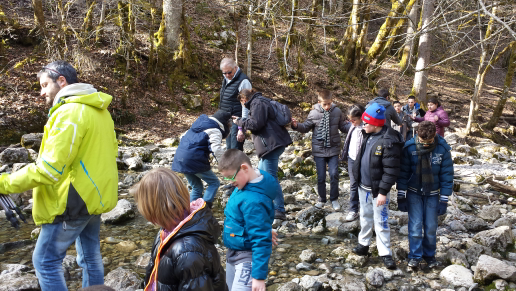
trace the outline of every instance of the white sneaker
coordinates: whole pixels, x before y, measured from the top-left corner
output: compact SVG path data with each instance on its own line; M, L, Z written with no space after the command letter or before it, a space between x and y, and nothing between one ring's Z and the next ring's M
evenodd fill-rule
M339 204L338 200L335 200L331 202L332 204L332 206L335 211L339 211L341 208L340 204Z
M348 221L348 222L356 220L359 216L359 213L355 212L352 211L351 213L350 211L346 217L346 221Z
M326 202L317 202L315 205L315 207L323 209L321 208L324 208L325 204L325 203Z

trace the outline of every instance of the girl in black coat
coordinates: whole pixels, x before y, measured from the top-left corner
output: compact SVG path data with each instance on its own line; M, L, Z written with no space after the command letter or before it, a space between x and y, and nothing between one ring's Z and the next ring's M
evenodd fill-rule
M190 203L188 190L174 172L166 168L156 168L145 175L140 182L131 189L138 204L138 209L147 220L162 227L158 233L152 248L150 261L146 271L145 282L145 291L184 290L209 291L226 291L225 272L221 265L219 255L214 245L221 232L220 227L204 200L200 198Z

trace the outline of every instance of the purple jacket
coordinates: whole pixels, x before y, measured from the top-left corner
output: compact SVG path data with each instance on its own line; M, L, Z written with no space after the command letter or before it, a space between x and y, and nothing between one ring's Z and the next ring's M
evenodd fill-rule
M440 136L444 137L444 128L449 126L450 125L450 121L449 120L448 115L440 105L435 111L427 111L423 118L419 117L414 118L415 122L430 121L434 123L435 123L437 132ZM434 121L434 116L438 116L438 121Z

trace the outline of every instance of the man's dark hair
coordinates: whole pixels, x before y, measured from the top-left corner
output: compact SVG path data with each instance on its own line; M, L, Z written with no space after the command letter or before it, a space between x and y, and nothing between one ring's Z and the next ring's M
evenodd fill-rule
M91 286L84 288L79 289L79 291L116 291L116 290L110 287L103 285L93 285L95 286Z
M415 96L411 95L407 98L410 99L416 100Z
M387 89L383 88L378 91L378 96L381 97L388 98L390 95L389 91Z
M398 104L402 105L401 104L401 102L397 100L395 100L394 102L393 100L393 105Z
M37 77L40 78L45 72L51 80L55 83L59 76L63 76L66 80L68 84L78 83L77 73L75 69L67 62L62 60L58 60L51 63L47 65L39 72L38 71Z
M241 101L242 97L243 98L248 101L249 101L254 94L258 92L256 89L252 88L253 89L244 89L239 93L237 97L238 101Z
M353 118L361 118L362 115L365 110L365 108L361 105L357 104L353 104L348 110L348 116L352 117Z
M418 124L418 136L424 140L427 140L435 136L436 131L436 127L434 123L430 121L424 121Z
M234 170L238 169L242 164L247 164L252 167L251 161L250 160L245 153L237 149L228 149L222 156L219 162L219 166L218 167L219 171Z

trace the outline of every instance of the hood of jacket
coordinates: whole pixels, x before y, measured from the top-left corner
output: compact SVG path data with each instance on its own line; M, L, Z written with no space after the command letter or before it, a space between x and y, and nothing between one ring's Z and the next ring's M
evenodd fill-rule
M245 102L244 105L247 109L250 109L251 104L254 98L261 97L262 97L262 93L261 92L257 92L253 94L250 99Z
M271 191L271 185L277 184L278 182L269 174L262 170L259 170L263 177L263 178L260 182L256 183L247 183L246 186L240 191L250 191L258 193L261 193L265 195L269 198L273 200L275 199L276 195L275 191Z
M75 83L70 85L69 85L60 90L54 99L52 108L50 108L49 112L49 116L57 109L62 105L68 103L78 103L88 105L96 108L103 109L107 109L112 100L112 96L98 91L91 84L79 83Z
M438 141L438 146L440 146L444 147L447 151L451 151L451 148L443 137L438 134L437 133ZM415 140L417 137L417 133L413 138L405 142L403 149L407 148L414 145L415 147Z
M190 129L194 132L198 133L210 128L220 128L222 132L223 130L224 132L224 127L219 121L214 118L208 117L207 115L203 114L192 124L192 125Z
M369 104L376 103L377 103L382 106L386 109L388 108L386 107L392 106L391 102L386 99L383 97L377 97L375 98L369 102Z

